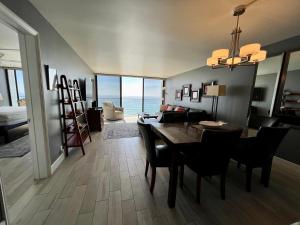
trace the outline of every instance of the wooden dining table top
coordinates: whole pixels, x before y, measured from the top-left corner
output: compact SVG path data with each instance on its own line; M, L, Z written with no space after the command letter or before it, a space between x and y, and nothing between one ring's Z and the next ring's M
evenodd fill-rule
M167 143L168 144L178 145L191 144L201 143L201 137L204 129L208 129L199 124L179 123L151 123L152 127L152 129L155 133L159 133L159 137L160 135ZM229 130L234 130L241 129L240 127L229 124L224 125L213 129L231 131Z

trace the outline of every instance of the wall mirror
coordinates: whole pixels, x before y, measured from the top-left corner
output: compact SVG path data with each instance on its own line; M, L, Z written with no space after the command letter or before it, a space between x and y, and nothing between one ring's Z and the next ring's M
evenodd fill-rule
M282 95L280 107L280 112L285 115L291 116L295 116L299 117L300 115L300 51L294 51L296 52L291 52L287 70L287 72Z
M249 127L258 128L262 122L264 120L268 117L271 117L272 115L275 102L276 94L277 89L279 80L280 72L281 67L283 58L283 53L281 55L270 57L264 61L259 63L257 71L256 77L250 109Z

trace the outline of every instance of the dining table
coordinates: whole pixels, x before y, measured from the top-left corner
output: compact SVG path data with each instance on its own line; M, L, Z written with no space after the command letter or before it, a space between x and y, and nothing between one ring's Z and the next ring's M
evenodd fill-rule
M189 151L190 149L194 149L201 145L201 137L204 129L219 129L228 131L232 130L241 129L239 126L235 126L231 124L225 124L221 126L213 128L209 128L198 124L182 123L165 123L151 122L151 128L153 132L167 144L171 151L171 160L169 184L167 201L170 208L174 208L175 207L177 187L178 173L178 169L179 163L178 161L180 152Z

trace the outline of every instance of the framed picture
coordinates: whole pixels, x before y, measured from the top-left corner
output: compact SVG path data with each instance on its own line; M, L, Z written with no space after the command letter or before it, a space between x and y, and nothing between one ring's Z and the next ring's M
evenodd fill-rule
M202 96L207 97L209 97L206 95L207 91L207 86L215 85L218 83L215 81L209 81L211 82L202 83Z
M58 79L57 70L53 68L50 68L49 65L45 65L44 67L45 67L46 80L47 84L47 90L57 90Z
M183 85L183 89L182 87L183 92L182 96L185 97L190 97L191 88L191 84L190 84Z
M182 90L176 90L175 93L175 100L182 100Z
M197 89L199 90L192 90L191 93L190 101L193 102L200 102L201 100L201 89Z

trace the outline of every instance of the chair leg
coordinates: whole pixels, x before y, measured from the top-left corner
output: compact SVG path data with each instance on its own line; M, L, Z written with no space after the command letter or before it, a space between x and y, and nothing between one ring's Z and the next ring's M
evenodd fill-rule
M222 174L221 177L221 186L220 184L221 188L220 186L221 190L220 188L221 194L222 201L223 200L225 200L225 186L226 178L226 174Z
M249 192L251 192L251 186L252 172L252 168L250 166L246 166L246 190Z
M196 200L199 204L200 203L200 199L201 187L201 176L197 174L197 178L196 193Z
M183 188L184 180L183 182L184 176L184 165L183 163L180 167L179 182L180 188L183 189Z
M146 161L145 174L146 178L147 177L149 165L149 161L147 159Z
M150 192L153 193L154 188L155 184L156 174L156 167L151 167L152 169L152 175L150 188Z
M261 183L264 184L265 187L268 187L269 185L270 176L271 172L271 165L268 165L262 168L261 179Z

